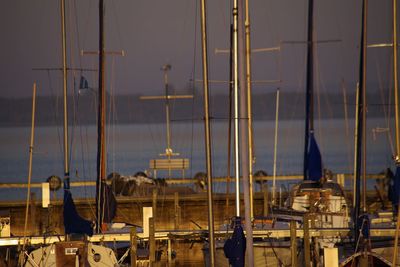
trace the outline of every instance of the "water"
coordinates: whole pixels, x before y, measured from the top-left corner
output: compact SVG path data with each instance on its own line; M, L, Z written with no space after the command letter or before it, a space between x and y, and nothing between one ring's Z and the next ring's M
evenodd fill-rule
M107 128L107 148L108 154L107 173L114 171L122 174L129 175L148 169L150 159L157 158L159 154L165 152L166 144L165 124L160 124L140 125L116 125ZM354 122L350 120L348 133L346 133L344 120L334 119L316 122L316 137L321 150L324 167L329 169L336 173L349 173L353 172L354 138ZM13 127L9 128L0 128L0 183L27 183L28 168L30 133L30 127ZM35 136L32 175L32 182L43 182L51 175L63 176L62 127L36 127ZM69 128L69 134L71 138L70 168L72 181L95 181L96 173L97 126L78 126ZM277 164L277 175L302 173L304 133L304 121L281 121L279 125ZM174 152L180 153L180 157L189 158L191 166L186 176L192 177L199 171L205 172L204 131L202 123L173 123L171 127L172 140L171 145ZM393 167L391 158L392 152L387 132L379 133L374 138L372 129L378 127L385 127L384 119L368 119L367 142L367 173L378 173L389 167ZM275 121L255 121L254 126L254 150L256 158L254 170L263 170L271 175L273 168L273 158ZM227 172L227 123L219 121L212 124L212 150L213 176L224 176ZM0 189L0 200L24 199L26 192L22 189ZM90 197L94 195L92 188L74 188L74 194ZM215 191L221 191L225 189L225 184L214 184ZM40 197L39 189L34 191ZM179 171L173 176L180 176ZM61 192L57 193L61 198Z

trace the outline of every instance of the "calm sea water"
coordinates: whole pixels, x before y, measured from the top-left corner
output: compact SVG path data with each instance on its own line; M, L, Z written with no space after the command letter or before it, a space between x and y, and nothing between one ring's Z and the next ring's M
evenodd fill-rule
M148 125L116 125L107 127L107 144L108 158L107 173L114 171L122 174L129 175L148 169L150 159L157 158L159 154L165 152L166 144L166 130L164 124L150 124ZM335 173L350 173L353 169L354 139L354 121L349 121L347 132L344 120L335 119L319 121L316 125L316 134L323 158L323 165ZM18 183L27 182L29 153L30 127L14 127L10 128L0 128L0 183ZM32 182L43 182L51 175L63 176L63 166L62 127L36 127L35 132L32 177ZM72 181L85 181L94 180L96 175L96 161L97 139L95 126L78 126L69 128L71 143L70 169ZM186 176L192 177L198 172L205 171L204 132L202 123L172 123L171 128L172 134L171 145L174 152L180 153L180 157L189 158L191 167ZM277 174L300 174L302 170L304 123L300 121L280 121L279 128L277 163ZM387 127L383 119L368 119L367 136L367 169L369 173L377 173L393 165L391 159L392 151L390 143L389 132L385 131L375 134L373 129ZM272 175L273 165L274 137L275 121L255 121L254 126L254 150L256 158L255 171L263 170ZM227 172L227 147L228 143L227 122L214 122L212 126L212 150L213 176L225 176ZM26 190L6 189L0 189L0 200L23 198ZM92 188L74 188L75 194L88 196L92 196ZM214 187L216 191L224 190L225 185L215 183ZM158 176L166 176L165 172ZM41 192L36 190L39 197ZM180 176L179 172L173 176Z

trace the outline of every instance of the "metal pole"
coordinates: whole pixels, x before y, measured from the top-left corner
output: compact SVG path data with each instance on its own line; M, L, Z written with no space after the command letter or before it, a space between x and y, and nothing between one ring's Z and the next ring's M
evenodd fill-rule
M356 134L355 161L355 172L354 177L355 181L354 185L355 185L354 191L355 191L353 220L354 224L354 236L355 238L354 247L357 248L357 242L360 234L359 231L359 226L357 222L360 214L360 187L361 167L362 151L365 141L365 114L366 110L365 93L366 83L365 85L366 77L366 47L367 33L366 29L367 15L367 0L363 0L362 5L362 28L361 33L360 56L360 61L358 95L358 108L357 113L358 122L356 128ZM365 212L366 207L366 203L364 202L366 199L366 192L363 192L363 208ZM364 190L365 188L366 174L364 170L363 181L364 179ZM365 160L364 162L364 169L365 167ZM364 157L365 159L365 152Z
M23 240L23 245L22 252L24 253L26 243L25 240L27 230L28 220L29 209L30 199L31 180L32 168L32 162L34 146L34 135L35 119L36 99L36 83L34 83L33 86L32 110L31 136L29 150L29 155L28 176L28 183L27 194L26 207L25 216Z
M275 126L274 146L274 154L273 173L273 178L272 197L272 201L273 205L275 205L276 191L276 171L277 157L277 153L278 133L278 128L279 108L279 101L280 91L278 87L276 94L276 107Z
M362 77L363 81L361 89L362 89L362 96L363 100L362 105L362 127L363 135L362 133L363 149L363 205L363 211L365 212L367 211L366 194L366 185L367 187L366 180L367 182L366 175L366 155L367 150L366 143L366 115L367 107L366 109L367 104L366 93L366 73L367 51L367 22L368 6L368 2L369 1L365 0L364 11L364 18L363 22L364 26L363 41L363 45L362 49L363 53Z
M238 0L238 54L240 90L240 137L241 159L243 189L244 207L246 238L246 242L247 266L250 267L254 266L253 238L252 219L251 213L252 207L250 194L252 191L250 188L249 166L252 162L249 162L249 144L248 140L249 118L248 113L249 107L245 106L249 103L246 100L249 93L246 89L246 79L245 67L246 65L245 50L244 19L245 19L243 10L244 0Z
M395 159L396 167L398 167L400 162L399 163L400 157L400 142L399 137L400 139L399 122L399 103L398 80L398 53L397 48L398 50L397 35L397 0L393 0L393 67L394 81L395 113L395 118L396 140L396 154ZM398 212L395 235L394 248L392 263L392 266L396 266L397 256L398 250L399 228L400 216L400 212ZM394 196L397 197L399 196Z
M105 69L104 42L104 0L99 0L99 89L98 120L98 148L97 157L97 189L96 204L97 226L97 232L100 233L103 221L104 213L104 201L103 194L104 196L105 176L105 166L106 162L105 147L105 108L106 104L105 81L105 77L104 73Z
M240 161L239 154L239 102L238 104L239 98L239 92L238 63L238 0L233 0L233 61L233 73L234 80L233 78L234 90L234 141L235 163L235 185L236 195L235 200L236 216L239 217L240 215L240 176L239 159Z
M230 184L231 182L231 151L232 145L231 147L232 129L232 104L233 82L233 71L232 66L233 62L233 53L232 49L233 45L233 26L231 23L230 28L230 61L229 68L230 66L229 87L229 109L228 134L228 148L227 169L227 173L226 192L227 196L226 197L226 206L229 207Z
M62 61L63 83L63 100L64 122L63 126L64 134L64 181L66 181L69 186L69 159L68 138L68 118L67 95L67 74L66 51L66 33L65 12L66 14L65 7L65 0L61 0L61 21L62 43Z
M307 175L308 171L308 158L309 136L310 132L312 132L314 128L313 121L313 112L314 108L313 107L314 103L313 98L313 0L309 0L308 5L308 19L307 54L307 66L306 89L306 102L305 107L306 111L305 130L305 136L304 157L303 170L304 180L308 179Z
M202 58L203 76L204 98L204 117L205 133L206 157L207 177L207 181L208 219L209 241L210 262L210 266L215 266L215 251L214 228L213 203L213 189L212 172L211 149L211 132L210 128L209 107L209 95L208 72L208 64L207 41L207 30L206 7L206 0L201 0L201 22L202 44Z
M397 31L397 1L393 0L393 64L394 86L395 109L395 113L396 147L396 154L395 159L397 164L399 163L400 151L400 122L399 106L399 102L398 79L398 54Z
M254 141L253 140L252 110L252 98L251 75L251 53L250 30L250 23L249 4L249 0L245 0L245 39L246 73L247 100L248 129L248 152L249 184L250 206L250 215L252 219L254 218L253 181L253 164L255 161L253 146Z
M357 207L357 194L358 186L357 182L356 175L358 172L358 159L359 155L358 148L358 143L359 135L358 137L359 129L358 131L359 125L359 96L360 92L359 87L359 83L357 83L356 94L356 102L355 119L354 144L354 161L353 182L353 207Z

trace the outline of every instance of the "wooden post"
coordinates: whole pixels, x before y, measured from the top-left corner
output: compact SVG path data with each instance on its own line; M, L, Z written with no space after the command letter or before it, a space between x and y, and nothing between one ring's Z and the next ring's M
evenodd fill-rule
M291 266L293 267L297 267L297 245L296 226L296 222L292 220L291 222L290 220L290 239L291 257Z
M305 214L303 218L303 231L304 249L304 266L307 267L311 267L310 261L311 261L310 245L309 226L309 218L308 214Z
M151 212L153 212L152 215L154 216L152 216L154 219L154 223L156 219L156 214L157 208L156 210L157 204L157 189L153 189L152 194L152 207L153 211Z
M263 193L264 198L264 202L262 203L264 203L263 208L264 208L263 212L263 216L266 216L264 217L268 216L269 205L268 198L268 190L266 187L266 191L265 189Z
M136 227L132 227L130 233L130 256L131 262L130 266L132 267L136 267L137 265L137 236Z
M168 266L175 266L175 259L172 259L172 241L169 237L168 242Z
M179 198L179 194L180 193L176 192L174 194L174 208L175 212L174 213L174 217L175 229L179 229L180 219L180 213Z
M155 243L155 234L154 219L155 218L151 217L149 219L149 255L150 267L151 265L152 267L156 260L155 256L156 252Z
M36 235L37 233L37 222L38 220L37 215L38 217L36 206L36 194L33 192L31 192L30 203L30 208L31 212L30 214L32 219L31 220L29 224L30 226L30 234L32 235Z

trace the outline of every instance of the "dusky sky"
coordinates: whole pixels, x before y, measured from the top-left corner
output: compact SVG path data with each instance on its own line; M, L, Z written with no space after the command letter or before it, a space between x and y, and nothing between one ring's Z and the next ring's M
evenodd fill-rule
M107 90L116 94L161 94L163 89L163 77L159 67L167 63L172 65L169 80L178 93L191 85L190 79L201 79L201 61L199 1L191 0L105 0L105 45L107 51L125 51L125 56L107 56ZM35 71L34 68L61 68L60 0L39 0L33 1L15 0L3 2L0 11L0 31L2 35L0 46L0 97L31 97L32 82L37 81L39 95L62 94L61 71ZM302 41L306 40L307 0L250 0L252 49L281 46L280 52L266 52L252 53L253 80L272 80L281 79L280 83L254 85L254 92L272 91L278 86L283 90L304 90L305 78L305 44L291 44L287 41ZM341 92L342 80L349 91L353 91L358 78L359 44L361 16L361 0L316 0L314 9L315 33L316 40L340 40L340 42L321 43L316 46L315 59L316 86L322 90ZM98 0L66 0L67 24L68 68L97 68L98 57L91 55L81 55L80 50L96 51L98 47ZM231 1L224 0L207 1L207 18L210 79L227 80L229 71L229 59L227 54L216 54L214 49L225 49L229 47L229 32L231 17ZM369 0L368 29L368 43L389 43L392 39L392 0ZM391 65L392 53L391 48L368 49L368 90L376 90L378 86L389 87L392 83ZM78 87L80 75L84 75L89 80L89 86L95 88L97 83L97 74L93 72L70 71L68 80L70 93L74 92L73 80ZM226 85L211 84L212 93L220 93L228 90Z

